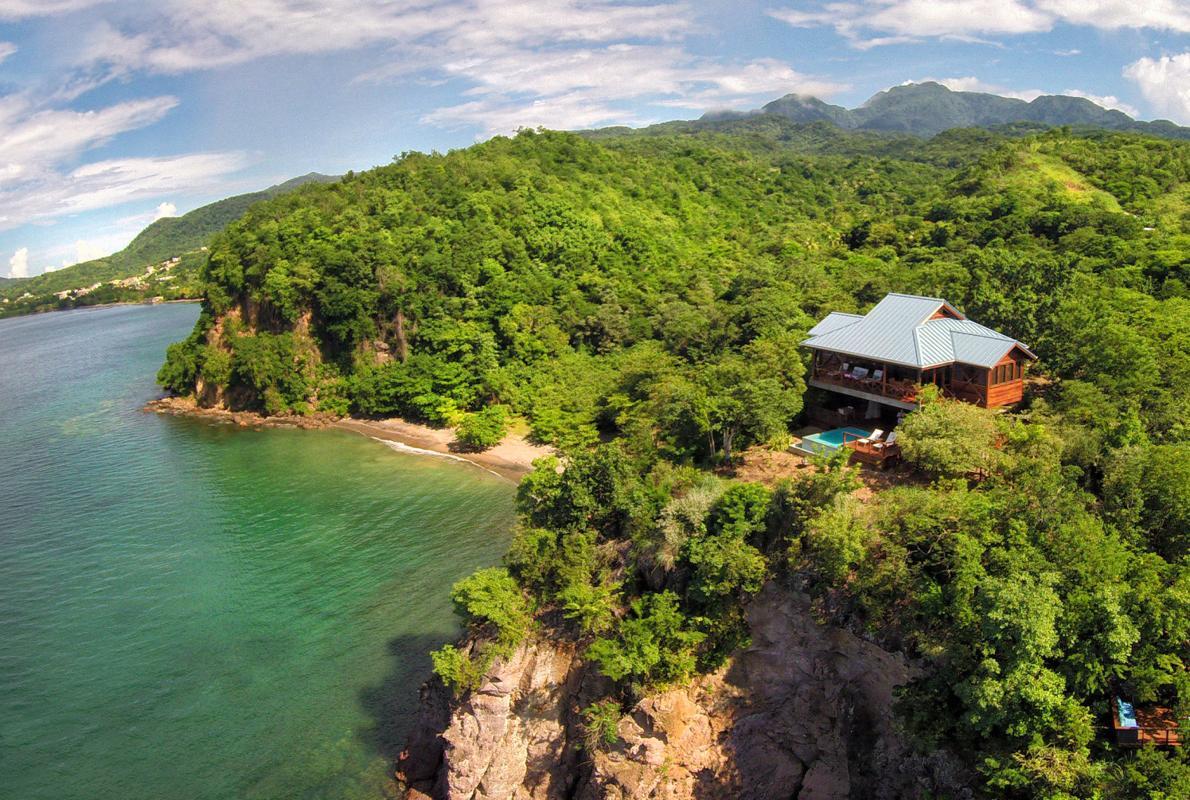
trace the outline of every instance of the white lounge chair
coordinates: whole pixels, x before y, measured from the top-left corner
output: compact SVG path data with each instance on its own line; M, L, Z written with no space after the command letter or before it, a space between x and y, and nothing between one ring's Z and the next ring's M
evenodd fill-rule
M862 444L871 444L875 443L878 447L881 444L877 441L883 437L884 433L882 429L876 429L867 437L859 439L858 442Z
M883 449L886 447L895 443L897 438L897 433L895 430L890 433L885 441L873 443L876 449Z

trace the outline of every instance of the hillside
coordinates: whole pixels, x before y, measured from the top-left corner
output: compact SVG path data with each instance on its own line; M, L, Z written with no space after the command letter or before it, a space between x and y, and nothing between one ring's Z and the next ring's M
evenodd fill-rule
M906 792L1010 798L1186 796L1190 775L1185 751L1120 752L1099 734L1114 692L1187 713L1190 567L1190 295L1190 144L1129 133L956 132L925 141L793 124L768 116L708 127L590 136L531 131L443 155L408 154L396 163L255 205L214 240L203 272L204 310L190 338L170 347L158 381L202 404L276 415L360 413L458 425L463 444L484 448L521 417L535 438L563 451L525 478L518 493L521 521L503 567L479 571L452 590L470 636L433 654L436 676L401 770L414 789L463 798L484 781L536 797L645 796L663 780L675 797L764 795L774 780L787 790ZM837 459L783 471L762 485L732 478L760 453L782 453L815 394L806 390L805 331L830 311L865 311L891 290L946 298L981 322L1026 342L1041 358L1024 406L1005 415L939 399L906 418L901 441L910 465L889 476L860 472Z
M36 296L14 308L11 303L0 311L3 316L59 307L60 303L54 293L142 275L148 267L197 251L208 244L212 237L245 212L252 204L293 191L307 184L334 182L338 177L310 173L260 191L231 197L195 209L181 216L157 220L144 229L122 250L110 256L81 263L33 277L0 284L0 297L14 301L26 293ZM175 286L158 286L162 295L179 294L177 287L194 287L198 260L191 258L174 275ZM91 298L90 302L112 302L130 294L113 287Z
M795 123L827 122L844 129L910 134L919 137L930 137L953 128L992 127L1017 123L1031 123L1048 127L1067 126L1122 131L1135 131L1169 138L1190 139L1190 129L1166 121L1140 122L1117 110L1109 110L1081 97L1047 95L1028 101L988 93L953 91L933 81L892 87L875 95L858 108L848 109L827 103L810 96L790 94L764 105L757 113L781 117ZM716 112L704 116L700 122L713 123L750 116L733 112Z

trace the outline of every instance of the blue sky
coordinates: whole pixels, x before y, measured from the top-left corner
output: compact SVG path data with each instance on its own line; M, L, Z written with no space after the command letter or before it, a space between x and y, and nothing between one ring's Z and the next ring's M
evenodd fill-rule
M524 126L575 128L692 118L711 108L753 108L789 92L808 93L851 108L888 86L933 78L955 88L998 92L1030 99L1042 93L1077 93L1143 119L1165 118L1190 125L1190 0L748 0L669 3L551 0L0 0L0 274L31 275L118 250L151 220L312 171L335 173L382 164L405 150L448 150Z

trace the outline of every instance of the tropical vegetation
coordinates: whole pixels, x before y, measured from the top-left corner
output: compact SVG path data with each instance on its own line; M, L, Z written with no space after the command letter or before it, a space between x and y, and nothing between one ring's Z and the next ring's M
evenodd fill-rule
M615 689L584 715L591 747L613 740L615 712L649 691L718 668L748 642L747 602L768 582L810 593L820 617L904 653L923 666L897 705L906 730L922 748L950 748L977 774L982 794L997 797L1184 797L1190 795L1190 766L1182 752L1120 753L1097 733L1114 693L1188 712L1190 435L1190 144L1125 133L952 130L928 141L840 131L764 115L710 127L578 135L529 131L444 155L403 154L388 166L254 206L214 241L202 273L205 307L192 337L171 347L159 379L168 389L270 414L359 413L458 425L468 445L488 447L515 418L562 455L541 461L519 487L520 522L505 563L456 585L453 598L478 639L434 654L436 671L461 693L477 685L487 667L545 626L574 639ZM861 476L838 457L769 486L733 481L720 471L748 448L783 444L808 403L801 338L827 311L864 311L891 290L944 297L976 318L1029 344L1040 357L1023 407L1003 415L934 398L906 419L900 436L913 479L880 491L856 492Z

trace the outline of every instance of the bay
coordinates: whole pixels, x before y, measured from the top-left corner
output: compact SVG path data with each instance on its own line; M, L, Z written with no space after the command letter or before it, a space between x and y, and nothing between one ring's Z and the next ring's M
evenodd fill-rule
M16 800L294 798L358 798L379 796L429 670L428 652L458 634L448 595L451 583L478 567L498 563L513 525L513 486L471 465L400 453L355 434L331 430L247 430L139 411L156 392L153 379L167 344L187 335L199 311L194 305L171 305L65 312L0 321L0 796Z

